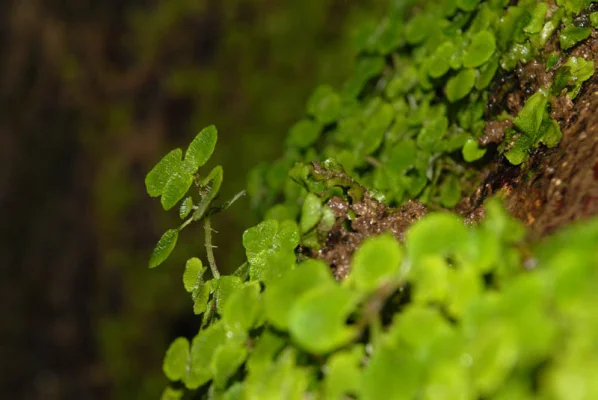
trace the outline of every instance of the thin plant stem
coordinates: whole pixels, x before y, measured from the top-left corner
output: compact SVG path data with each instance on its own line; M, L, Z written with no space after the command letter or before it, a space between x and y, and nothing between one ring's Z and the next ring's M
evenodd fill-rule
M213 251L214 246L212 244L212 230L210 216L204 218L205 243L206 250L209 263L214 279L219 279L220 275L216 265L215 259Z

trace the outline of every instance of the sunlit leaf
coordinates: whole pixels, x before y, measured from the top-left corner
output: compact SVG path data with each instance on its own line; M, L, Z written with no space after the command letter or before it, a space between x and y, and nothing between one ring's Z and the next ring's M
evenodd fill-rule
M272 257L281 257L277 253L281 252L294 259L294 249L299 243L300 236L297 224L293 221L283 221L269 220L263 222L256 226L245 231L243 235L243 244L246 250L246 255L251 267L250 272L252 279L259 279L264 274L269 262Z
M464 53L463 62L463 66L466 68L478 67L488 61L493 54L496 48L496 42L494 34L484 29L483 31L476 33L472 38L469 46Z
M462 151L463 156L465 161L472 162L477 160L484 156L486 149L480 149L476 140L470 138L464 145Z
M196 172L198 168L204 165L211 156L215 148L217 140L217 131L216 126L212 125L205 128L197 134L187 149L184 161L189 169L188 172L192 174Z
M476 78L476 71L473 69L462 69L457 75L449 79L445 87L445 91L447 98L449 102L453 103L464 98L471 91L474 86Z
M398 273L403 256L402 250L396 239L390 235L386 234L381 236L373 237L366 239L357 250L353 258L351 265L351 272L348 279L360 290L366 292L370 292L375 290L386 282L391 282L398 277Z
M217 301L216 305L219 314L223 315L224 308L229 298L234 295L243 284L240 278L236 276L232 275L222 276L217 280L218 284L216 291Z
M312 289L322 286L328 286L333 284L334 282L330 269L327 264L321 261L313 260L308 260L298 265L296 269L287 271L276 284L267 288L264 295L265 311L267 319L275 326L280 329L288 329L291 310L294 304L298 301L302 294Z
M334 354L329 358L325 369L324 388L325 398L330 400L342 398L347 395L358 395L361 388L361 370L360 365L365 355L364 349L362 345L357 345L351 349L338 352Z
M161 201L164 210L168 210L175 206L185 195L187 193L193 182L193 176L185 173L181 171L182 172L176 172L170 176L162 194Z
M277 400L281 399L296 400L303 400L307 391L309 377L307 368L296 366L296 353L294 349L288 348L282 352L278 358L266 368L251 371L246 379L245 395L245 399L250 400Z
M176 389L171 387L166 387L162 393L160 400L181 400L184 394L184 391L180 389Z
M419 222L411 227L407 234L407 251L411 260L416 264L421 258L431 255L454 255L463 254L469 237L467 229L459 217L455 215L446 213L434 213L423 217Z
M303 348L313 353L320 354L327 353L351 341L357 333L357 328L345 325L349 313L353 311L358 299L356 293L337 285L323 285L305 292L293 305L289 317L289 328L292 338Z
M222 311L222 317L225 325L230 329L238 331L248 331L255 326L261 315L262 308L259 285L255 283L250 283L238 288L233 294L229 296Z
M181 161L182 153L181 149L175 149L170 152L160 160L160 162L146 175L145 182L147 192L150 196L155 197L162 195L171 176L181 171Z
M367 400L376 400L380 399L395 400L409 400L414 398L415 394L421 383L423 374L422 367L415 359L412 353L406 349L399 348L389 343L385 342L374 350L374 354L371 357L362 375L362 399Z
M514 125L529 137L534 138L538 132L545 114L548 99L546 93L539 91L533 95L525 102L524 106L513 121Z
M193 205L193 201L191 196L189 196L182 202L179 211L179 215L181 219L185 219L190 213L192 210Z
M228 345L219 346L214 352L210 365L216 387L221 388L225 387L229 379L244 362L247 356L247 348L243 343L235 342Z
M162 235L152 253L149 263L149 268L153 268L158 266L164 262L169 256L172 251L176 245L178 237L178 229L169 229Z
M163 370L165 375L172 381L177 381L182 379L185 377L189 362L190 348L189 341L183 337L179 337L172 342L167 351L163 364Z
M317 225L321 218L323 213L321 200L315 195L310 192L306 197L303 204L302 208L300 224L301 231L305 233L309 231Z
M440 186L440 202L444 207L451 208L455 207L461 198L461 188L460 184L458 180L455 176L451 174L446 177L446 178Z

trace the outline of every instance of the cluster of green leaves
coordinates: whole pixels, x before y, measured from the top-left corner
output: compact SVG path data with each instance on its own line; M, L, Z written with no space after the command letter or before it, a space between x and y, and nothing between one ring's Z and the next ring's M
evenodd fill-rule
M522 109L513 120L515 129L506 128L506 136L509 140L502 143L500 149L505 152L506 158L514 165L520 164L527 159L531 150L541 143L550 148L555 146L560 142L562 135L559 124L555 120L550 118L549 107L549 99L565 91L570 100L575 98L581 89L581 85L593 75L595 71L594 62L576 57L569 57L558 69L550 88L543 88L528 99ZM555 60L551 62L559 62Z
M159 240L150 258L149 267L153 268L163 263L168 257L176 245L179 232L193 222L203 220L218 211L228 208L237 197L220 206L214 206L213 203L219 192L223 178L223 170L221 166L216 166L204 177L199 176L198 169L208 161L214 150L217 139L217 129L212 125L200 131L188 147L183 158L181 148L174 149L161 159L147 175L145 180L146 190L151 197L161 197L161 203L165 211L169 210L182 200L188 192L194 182L198 189L199 200L195 203L192 195L186 197L180 205L179 214L180 218L186 220L177 228L167 230Z
M250 176L249 190L254 204L268 217L298 217L300 204L306 193L289 184L287 173L296 162L306 163L333 158L343 165L348 174L369 189L380 192L388 204L399 204L409 198L416 198L429 205L455 206L475 173L472 163L482 158L488 150L479 146L478 139L484 134L485 120L493 118L486 108L493 80L501 71L506 72L537 57L546 57L539 52L553 35L558 35L562 51L568 49L590 35L592 13L586 12L592 2L588 0L559 1L551 9L545 1L523 0L512 6L507 0L480 1L439 0L427 2L394 2L387 17L379 25L366 25L357 32L356 41L359 53L353 75L339 91L325 85L317 88L307 102L307 116L290 128L285 155L276 164L257 167ZM594 71L593 63L580 58L568 58L561 51L545 61L553 66L561 64L555 82L530 98L518 116L501 115L496 118L514 119L515 129L508 131L501 149L514 165L523 162L530 150L542 143L552 147L560 141L560 127L549 116L549 97L558 95L564 87L572 98L579 92L581 85Z
M535 398L588 399L597 397L598 351L593 340L598 334L598 312L594 305L598 298L598 253L594 250L598 237L598 220L571 228L531 249L522 252L523 227L508 216L497 199L487 203L487 218L476 227L467 227L457 215L432 212L409 229L404 247L389 234L368 238L353 256L350 275L343 282L335 281L327 264L316 259L295 263L294 247L299 243L299 226L292 221L268 220L246 231L243 238L249 264L236 276L224 276L207 284L201 279L205 270L198 259L189 259L184 276L185 289L195 294L196 312L212 312L210 320L191 341L183 337L175 339L168 349L163 366L166 376L175 383L163 393L163 399L180 399L188 389L211 399L288 399L319 398L405 399L420 398L449 399L530 399Z

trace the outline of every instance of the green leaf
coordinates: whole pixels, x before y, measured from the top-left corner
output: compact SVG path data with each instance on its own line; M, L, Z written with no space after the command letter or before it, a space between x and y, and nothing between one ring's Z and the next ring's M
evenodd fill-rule
M396 239L389 234L378 236L365 239L357 250L351 263L351 271L348 279L361 291L368 293L374 291L386 282L393 282L397 277L403 256L402 250Z
M303 294L309 290L322 286L328 286L333 284L334 282L330 268L325 262L318 260L308 260L298 265L296 269L287 271L275 285L267 287L264 296L264 302L266 318L277 328L283 330L288 329L291 309L301 296Z
M164 262L169 256L172 251L176 245L178 237L178 229L169 229L162 235L152 253L149 263L149 268L153 268L158 266Z
M375 111L367 117L367 122L362 130L360 140L356 147L359 154L368 155L372 153L379 148L383 140L385 134L394 117L395 112L391 104L382 101L375 107Z
M274 363L270 363L267 368L251 371L246 379L245 396L245 400L277 400L281 399L290 400L303 400L308 390L308 385L310 377L307 369L296 365L296 351L289 347L283 351Z
M183 281L185 289L187 292L191 293L199 287L203 282L203 275L207 268L203 266L202 261L198 258L190 258L186 263L186 267L183 276Z
M591 23L594 28L598 28L598 12L594 12L590 14L590 19Z
M518 355L518 350L513 327L497 321L480 328L474 339L469 346L469 351L473 360L473 365L470 367L473 375L473 382L479 393L483 396L487 396L501 386L513 367L517 361Z
M171 175L166 185L162 194L161 201L164 210L168 210L175 206L185 195L187 193L193 182L193 176L180 171Z
M259 280L263 275L268 273L269 264L273 257L277 259L286 255L294 260L294 249L299 243L300 238L299 229L295 222L289 220L280 222L276 220L269 220L263 222L256 226L245 231L243 235L243 244L246 250L247 258L250 264L250 275L252 280Z
M405 33L406 39L408 43L413 45L418 44L424 41L428 36L430 34L431 26L435 21L432 20L429 13L419 13L409 20L405 28Z
M385 61L383 57L379 57L365 56L358 59L355 66L353 76L345 84L343 88L343 96L349 98L356 98L360 93L365 85L368 81L382 72L385 66Z
M198 133L187 149L184 161L189 173L192 174L196 172L198 168L204 165L211 156L215 148L217 140L217 131L216 126L212 125L205 128Z
M307 108L307 112L318 120L321 124L325 125L336 121L341 111L341 100L339 95L328 85L322 85L317 88L308 101Z
M461 10L466 11L473 11L480 2L480 0L457 0L457 5Z
M211 371L213 375L214 383L217 388L225 388L228 381L244 362L247 357L247 347L242 343L235 342L231 344L219 346L214 352L210 365Z
M399 175L403 174L415 164L417 155L417 150L414 140L408 139L399 142L391 148L386 165L389 170L394 174Z
M541 134L539 140L540 142L544 143L547 147L552 148L558 145L562 138L562 133L558 122L552 119L546 119L543 123L540 130Z
M424 398L434 399L459 400L471 400L476 398L474 391L469 381L469 371L464 365L448 361L438 362L430 367L427 378L426 387L422 390ZM518 397L507 397L502 400L518 398L523 399L525 397Z
M514 165L519 165L528 158L530 150L533 146L533 139L528 136L521 134L515 140L513 145L509 151L505 155L509 162Z
M246 369L252 373L263 371L270 367L276 356L283 348L287 344L287 340L277 335L270 330L266 330L257 340L257 343L253 349L247 363Z
M194 314L200 314L206 311L209 297L212 291L212 286L211 281L204 283L203 276L207 268L203 266L200 259L196 258L192 258L187 261L185 271L183 275L183 281L186 292L192 293L192 298L194 302Z
M463 255L469 238L469 233L463 222L458 216L447 213L433 213L425 216L410 228L407 233L407 250L410 258L415 266L422 259L430 255L441 255L445 256L454 255Z
M216 166L211 171L207 177L200 182L202 197L196 210L193 215L193 219L197 221L205 217L212 203L218 194L223 180L223 170L221 166Z
M291 310L289 320L289 330L292 338L303 348L312 353L319 354L326 354L352 341L358 332L357 328L348 326L345 323L349 314L353 311L358 302L357 294L345 288L335 285L323 285L306 292L296 301Z
M459 181L454 175L450 174L446 178L442 183L440 187L440 202L444 207L451 208L455 207L461 198L461 187Z
M571 99L575 98L579 92L584 82L594 75L594 61L587 61L580 57L570 57L558 70L553 81L552 88L552 93L558 95L566 87L570 87L568 94Z
M463 157L466 162L472 162L477 160L484 156L486 152L486 149L480 149L476 140L469 138L463 147L462 152Z
M440 148L442 143L441 140L447 132L448 128L448 120L445 116L432 120L425 124L418 135L417 139L417 143L419 147L425 150L432 151L436 150Z
M560 46L562 50L567 50L575 45L579 42L589 37L592 31L592 28L586 27L578 27L574 25L569 25L560 30L559 39Z
M182 153L181 149L175 149L170 152L160 160L160 161L147 175L145 179L145 184L147 192L151 197L156 197L162 195L171 176L180 172L181 168L181 161Z
M190 366L187 371L187 375L184 380L185 386L189 389L196 389L214 377L214 370L211 366L216 352L220 347L237 346L245 341L246 336L233 331L226 330L222 323L218 321L207 328L199 332L194 338L191 344L191 349L190 353L191 357Z
M325 399L335 400L349 395L358 396L361 388L361 372L360 365L365 356L364 347L359 344L349 350L341 351L334 354L328 359L325 369L324 386Z
M525 103L523 108L522 108L513 122L516 127L527 136L535 139L540 127L546 111L546 107L548 99L547 95L544 91L539 91L530 97Z
M449 40L443 43L437 47L427 64L427 70L430 77L434 78L438 78L442 76L448 72L450 68L450 61L453 54L458 50L453 42Z
M479 74L476 80L475 86L477 90L482 90L487 88L490 84L496 73L498 69L498 58L495 53L493 57L479 68Z
M175 389L170 387L166 387L163 392L161 396L161 400L181 400L184 394L184 391L180 389Z
M300 223L301 232L305 233L309 231L315 227L321 219L323 211L322 208L322 204L320 198L312 193L309 193L306 197L303 204L302 209Z
M416 397L416 393L422 382L422 367L414 358L413 354L405 349L400 349L390 343L384 342L375 349L362 375L362 394L361 399L366 400L377 400L381 399L390 400L410 400Z
M260 295L260 286L256 283L249 283L236 290L228 299L224 305L222 313L222 320L227 328L236 331L248 331L256 325L260 318L262 309L262 305Z
M449 102L453 103L464 98L471 91L474 86L476 78L476 69L463 69L455 76L449 79L446 85L445 90L446 95Z
M483 289L483 283L479 274L478 270L465 263L460 268L448 270L448 285L449 291L448 295L447 308L448 314L457 319L461 317L466 310L478 301Z
M179 215L181 219L185 219L190 213L192 210L193 205L193 201L191 196L189 196L182 202L179 211Z
M449 323L437 309L413 305L408 305L402 313L396 315L388 332L388 339L393 343L406 347L409 351L417 360L423 364L433 363L437 359L443 356L439 350L442 348L441 344L446 343L452 343L456 348L459 344L455 342L455 332Z
M496 48L496 42L494 34L489 31L485 30L477 33L473 36L470 45L466 50L463 57L463 66L466 68L471 68L480 66L490 59Z
M216 290L216 294L217 302L216 304L218 313L222 315L224 311L224 308L229 298L235 294L243 284L240 278L233 275L221 276L217 281L218 283Z
M418 304L437 303L442 304L445 300L449 291L448 280L448 266L445 260L439 256L429 256L421 260L417 266L412 269L408 279L414 286L413 301Z
M548 5L543 2L538 2L535 6L531 14L532 17L530 21L523 29L526 33L533 34L539 33L542 29L545 21L548 9Z
M181 380L185 377L189 362L190 348L189 341L183 337L179 337L173 341L167 350L163 364L163 371L167 378L173 381L177 381Z
M287 137L287 145L301 149L309 147L317 141L322 131L322 126L321 124L310 119L303 119L292 126Z

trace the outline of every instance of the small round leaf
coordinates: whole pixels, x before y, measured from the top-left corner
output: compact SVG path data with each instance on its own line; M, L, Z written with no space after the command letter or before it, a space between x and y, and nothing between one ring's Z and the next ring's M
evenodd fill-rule
M167 378L174 382L182 379L185 377L188 366L190 351L189 341L183 337L179 337L173 341L167 350L163 364L163 371Z
M354 285L360 290L366 292L370 292L375 290L385 282L391 280L397 276L401 264L403 253L399 244L395 238L389 234L366 239L356 252L351 264L351 269L350 278Z

